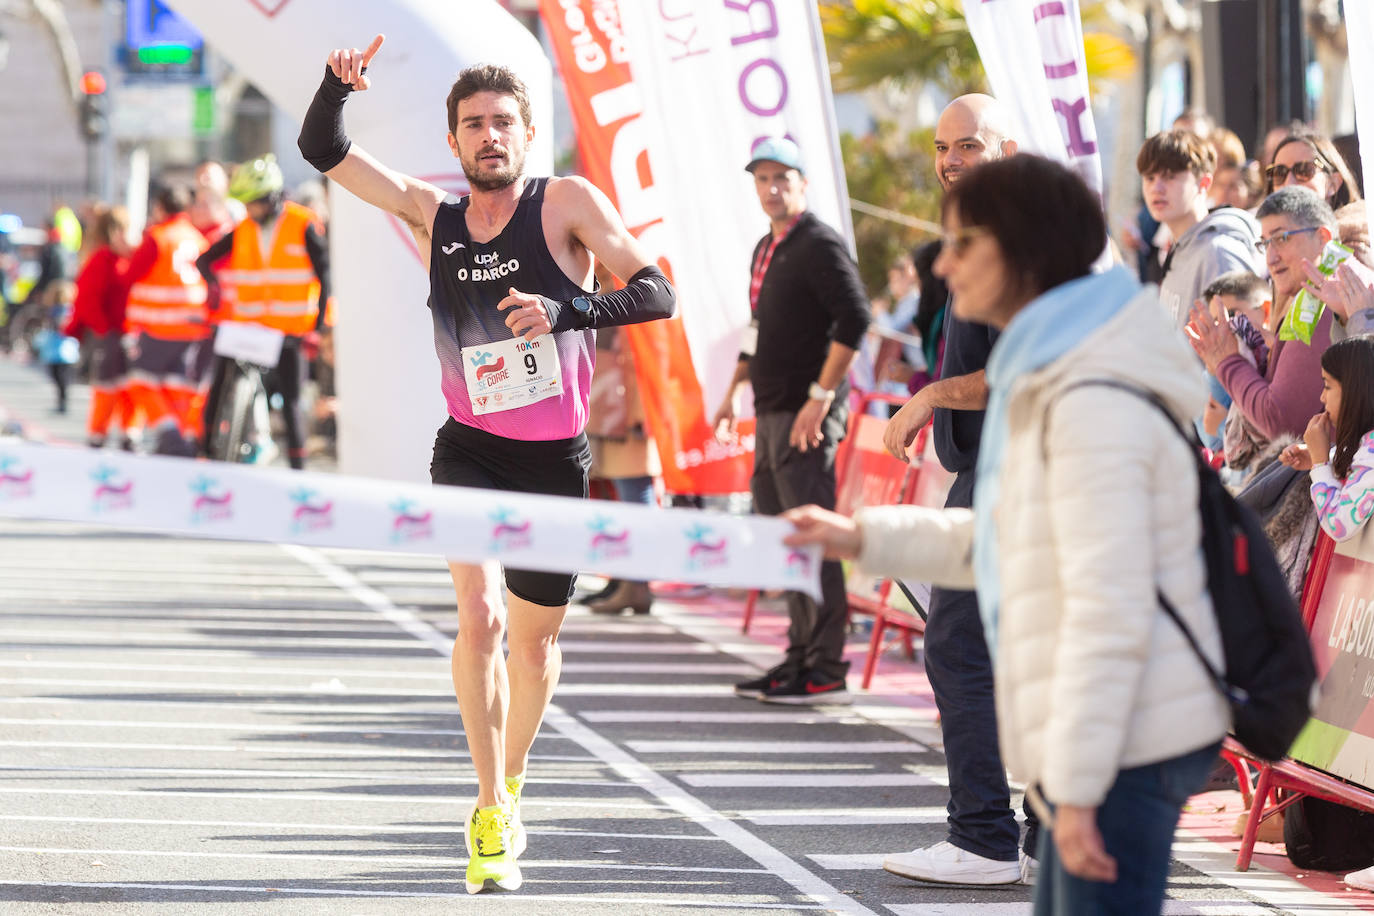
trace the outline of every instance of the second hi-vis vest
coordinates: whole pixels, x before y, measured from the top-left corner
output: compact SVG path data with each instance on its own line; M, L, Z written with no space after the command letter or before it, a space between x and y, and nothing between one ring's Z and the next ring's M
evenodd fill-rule
M150 227L147 232L157 246L157 258L152 268L130 286L125 323L131 331L143 331L153 337L166 340L200 340L207 335L207 287L195 264L196 259L208 247L203 236L183 214Z
M269 256L264 260L259 226L253 219L245 219L235 228L228 270L218 272L223 284L223 301L230 309L233 320L255 322L291 335L302 335L314 330L316 323L320 285L305 248L306 229L314 220L313 212L289 201L278 218Z

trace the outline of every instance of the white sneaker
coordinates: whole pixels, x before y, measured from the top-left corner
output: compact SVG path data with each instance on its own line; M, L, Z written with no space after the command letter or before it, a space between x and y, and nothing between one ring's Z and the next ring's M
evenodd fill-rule
M1023 851L1019 853L1020 884L1029 885L1034 885L1038 877L1039 867L1039 859L1029 855Z
M960 849L945 840L930 847L891 855L884 859L883 868L887 871L909 879L932 883L970 885L997 885L1018 883L1023 875L1019 861L997 861Z
M1344 883L1352 887L1370 891L1374 891L1374 865L1365 869L1348 874L1344 877Z

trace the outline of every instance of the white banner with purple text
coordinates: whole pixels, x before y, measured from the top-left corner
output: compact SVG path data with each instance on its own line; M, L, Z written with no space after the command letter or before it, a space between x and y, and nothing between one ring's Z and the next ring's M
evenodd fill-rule
M1013 123L1019 148L1063 162L1079 173L1091 189L1102 194L1103 174L1089 94L1083 37L1078 0L964 0L965 15L994 96L1003 103Z

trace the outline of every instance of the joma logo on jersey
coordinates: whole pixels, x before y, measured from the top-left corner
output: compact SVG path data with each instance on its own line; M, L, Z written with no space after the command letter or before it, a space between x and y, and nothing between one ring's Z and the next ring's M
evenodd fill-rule
M475 256L475 260L480 264L489 264L494 265L489 267L475 267L470 271L465 267L456 270L456 279L461 282L471 280L475 282L489 281L504 278L520 270L520 261L516 258L512 258L499 264L495 263L499 256L494 252L489 254Z

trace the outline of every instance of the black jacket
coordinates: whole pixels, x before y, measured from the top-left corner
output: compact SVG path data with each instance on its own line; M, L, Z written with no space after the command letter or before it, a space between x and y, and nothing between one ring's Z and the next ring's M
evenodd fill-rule
M748 361L756 413L796 411L806 402L809 385L818 379L832 340L857 350L871 320L871 309L854 263L841 236L807 210L777 247L763 280L754 317L759 326L756 353L739 357ZM772 236L766 234L756 245L750 262L751 270ZM838 394L841 400L848 385L842 383Z

